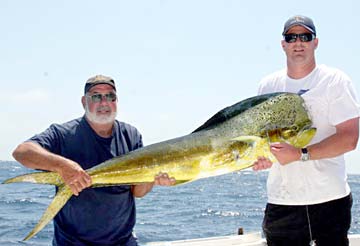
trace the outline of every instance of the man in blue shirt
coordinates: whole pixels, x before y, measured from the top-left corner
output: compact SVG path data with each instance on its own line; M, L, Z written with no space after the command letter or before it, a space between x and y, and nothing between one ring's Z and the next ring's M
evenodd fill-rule
M53 124L43 132L34 136L17 147L13 153L14 158L25 166L30 168L57 172L71 189L74 195L54 218L54 234L53 245L63 246L68 245L85 246L89 245L126 246L136 246L137 242L132 233L136 218L135 204L134 197L141 197L147 194L155 184L160 185L173 185L176 182L165 174L159 174L152 183L137 185L124 185L111 187L93 188L85 189L91 185L91 178L85 170L114 157L119 156L143 146L141 134L135 127L115 119L117 111L117 100L115 83L112 78L101 75L97 75L87 80L82 99L82 104L85 110L85 116L62 124Z

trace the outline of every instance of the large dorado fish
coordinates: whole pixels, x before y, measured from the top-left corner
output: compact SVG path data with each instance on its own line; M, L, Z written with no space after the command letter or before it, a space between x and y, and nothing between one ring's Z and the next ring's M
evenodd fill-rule
M298 94L284 93L273 93L250 98L222 110L216 114L191 134L147 146L129 153L125 155L113 158L90 169L86 170L92 178L92 187L126 184L136 184L154 181L154 177L160 172L165 172L176 179L178 184L204 178L228 173L250 167L258 156L264 156L276 163L276 159L269 150L269 142L284 141L298 147L302 147L308 144L316 132L308 115L303 99ZM64 184L61 177L56 172L36 172L15 177L4 181L5 184L17 182L25 182L57 185L58 192L38 223L32 231L23 240L29 239L42 229L53 218L69 199L72 195L70 188Z

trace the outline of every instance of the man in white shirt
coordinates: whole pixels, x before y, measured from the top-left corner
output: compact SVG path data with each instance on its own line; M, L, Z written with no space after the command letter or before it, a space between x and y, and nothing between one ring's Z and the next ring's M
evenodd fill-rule
M269 246L276 245L296 246L301 245L348 245L347 233L351 223L351 213L352 199L345 169L344 153L355 149L358 141L360 108L352 83L349 77L338 69L330 68L324 65L317 65L315 61L315 50L319 43L313 21L309 17L299 15L290 18L284 25L282 46L287 58L287 68L269 75L262 79L259 89L259 94L275 92L291 92L301 94L304 99L317 132L315 136L306 148L298 149L286 143L272 143L269 148L277 159L279 163L272 163L264 157L259 157L254 166L254 170L260 170L270 168L267 184L268 201L263 222L263 229Z

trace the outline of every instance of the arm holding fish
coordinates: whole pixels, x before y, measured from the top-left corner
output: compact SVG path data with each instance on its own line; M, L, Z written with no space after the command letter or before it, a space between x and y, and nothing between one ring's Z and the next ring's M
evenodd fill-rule
M319 159L335 157L355 149L357 145L359 136L359 119L358 117L350 119L341 123L336 126L336 133L333 135L316 144L309 146L308 149L310 153L311 159L315 160Z
M59 155L54 154L42 147L38 144L34 142L29 141L21 144L15 149L13 153L13 157L19 162L25 166L29 168L41 170L57 172L61 176L64 181L71 189L74 195L78 195L82 190L90 186L91 186L91 177L83 170L79 164L69 159L63 157Z
M359 118L357 117L343 122L335 126L336 128L336 133L323 140L318 143L311 145L307 147L311 160L315 160L335 157L355 149L356 148L359 136ZM275 157L276 157L280 164L285 165L295 161L299 160L301 155L301 149L295 147L289 144L285 143L272 143L270 146L270 150ZM271 161L263 157L259 157L257 161L254 163L253 170L260 170L268 168L272 165Z
M148 192L150 192L155 185L166 186L171 186L175 184L177 182L176 181L173 177L169 177L167 173L164 173L160 172L159 174L155 176L154 181L154 182L143 184L137 185L133 185L131 188L132 192L135 197L141 197L145 196Z

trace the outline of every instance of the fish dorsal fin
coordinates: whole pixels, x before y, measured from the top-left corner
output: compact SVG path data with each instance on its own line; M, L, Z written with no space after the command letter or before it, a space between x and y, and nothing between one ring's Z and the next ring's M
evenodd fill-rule
M272 97L276 96L283 93L279 92L281 93L274 93L266 94L249 98L245 100L239 102L231 106L227 107L223 109L217 113L194 131L192 133L196 132L210 129L243 112L267 100Z

